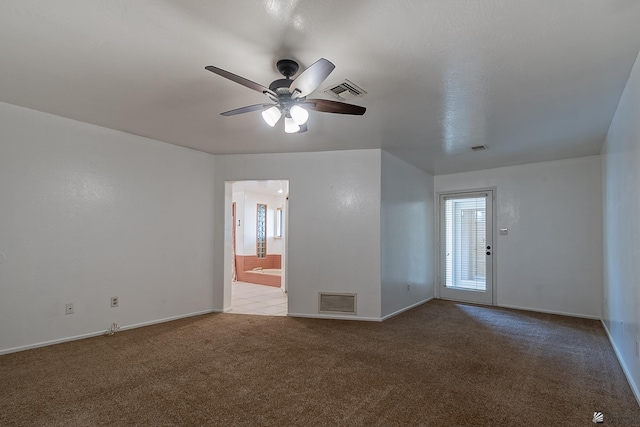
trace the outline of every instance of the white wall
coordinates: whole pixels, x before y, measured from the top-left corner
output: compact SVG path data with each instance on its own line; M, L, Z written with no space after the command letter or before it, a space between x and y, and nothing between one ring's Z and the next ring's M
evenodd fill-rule
M497 228L508 228L508 235L498 237L494 244L494 254L497 258L497 272L493 272L497 291L497 305L568 314L587 317L600 318L602 285L602 192L600 155L578 158L440 176L434 178L436 192L454 191L490 187L497 187Z
M612 342L637 398L640 403L640 360L636 354L636 347L640 341L640 129L640 59L637 59L609 130L602 152L603 161L604 261L603 319L611 338Z
M433 176L383 151L381 167L381 282L382 316L387 316L434 297L434 232Z
M15 106L0 103L0 250L6 257L0 268L0 353L48 342L106 331L112 322L127 326L213 310L213 200L214 156L207 154ZM65 303L75 304L75 315L65 315ZM112 295L120 298L119 308L109 307Z
M276 209L284 207L284 196L278 196L253 192L244 192L233 192L233 197L239 207L237 200L242 200L243 211L238 211L238 214L243 218L239 227L236 223L237 251L237 255L255 256L257 252L256 230L257 228L257 204L263 204L267 205L267 221L266 225L267 237L267 254L276 255L282 255L283 244L281 238L275 239L275 219Z
M231 202L231 185L225 181L289 179L289 198L287 280L289 311L290 315L327 317L318 314L318 292L357 292L357 319L379 319L381 306L380 297L380 150L354 150L325 152L251 155L224 155L215 157L215 252L224 256L216 255L214 267L215 300L224 303L216 308L230 307L230 268L230 245L231 229L230 212L225 212L225 203Z

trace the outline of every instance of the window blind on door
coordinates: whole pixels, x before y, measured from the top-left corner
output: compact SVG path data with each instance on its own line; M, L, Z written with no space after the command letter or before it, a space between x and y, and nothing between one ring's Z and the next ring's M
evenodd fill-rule
M444 196L445 208L444 212L445 242L445 271L444 278L446 287L482 291L486 291L486 263L487 199L487 193L475 193L451 197Z

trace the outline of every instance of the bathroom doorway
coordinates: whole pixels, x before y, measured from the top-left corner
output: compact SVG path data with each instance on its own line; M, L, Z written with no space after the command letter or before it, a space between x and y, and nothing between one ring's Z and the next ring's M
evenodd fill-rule
M231 269L231 281L231 313L279 316L286 316L288 308L286 280L286 259L287 225L289 182L285 180L266 180L264 181L236 181L231 183L232 191L231 205L232 217L231 262L225 268Z

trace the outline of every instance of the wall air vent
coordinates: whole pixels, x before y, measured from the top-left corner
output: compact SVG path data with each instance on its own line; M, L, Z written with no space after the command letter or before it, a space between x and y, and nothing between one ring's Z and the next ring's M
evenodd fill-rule
M360 97L368 93L350 81L345 79L342 83L325 89L325 93L334 97L341 101L345 101L351 98Z
M348 314L356 314L356 294L348 293L319 293L319 313Z

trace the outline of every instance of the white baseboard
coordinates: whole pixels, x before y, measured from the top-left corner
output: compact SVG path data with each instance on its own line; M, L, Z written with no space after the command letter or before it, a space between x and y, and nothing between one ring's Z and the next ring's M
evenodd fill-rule
M605 322L601 319L600 319L607 336L612 347L621 366L634 395L639 406L640 406L640 390L633 380L630 370L623 360L621 353L617 347L609 331Z
M542 309L526 307L517 306L509 305L500 304L496 305L496 307L508 308L512 309L537 312L549 314L553 314L566 316L573 317L590 319L595 320L600 320L600 316L597 316L581 314Z
M99 332L95 332L63 338L21 346L0 350L0 355L2 355L42 347L83 339L89 338L101 335L105 335L106 331L101 331Z
M381 322L383 318L364 317L352 316L338 315L316 314L291 313L290 313L287 314L288 317L311 318L318 319L343 320L362 321Z
M223 311L216 309L210 309L202 311L190 313L188 314L175 316L146 322L120 327L120 331L125 330L133 329L141 327L150 326L156 324L182 319L201 315L215 313L219 313Z
M289 318L290 317L311 318L318 319L350 320L357 321L363 321L380 322L423 304L435 298L431 297L426 299L399 310L383 317L378 318L370 317L347 316L343 315L312 314L292 313L288 313Z
M106 331L99 331L68 337L32 344L0 350L0 355L1 355L43 347L68 342L94 337L104 335L108 332ZM213 309L185 314L136 324L124 326L121 326L119 330L127 330L181 319L191 317L218 312L222 312L222 310L214 309Z
M430 297L426 299L411 305L384 316L382 318L383 321L402 313L409 310L421 305L434 299L434 297Z

